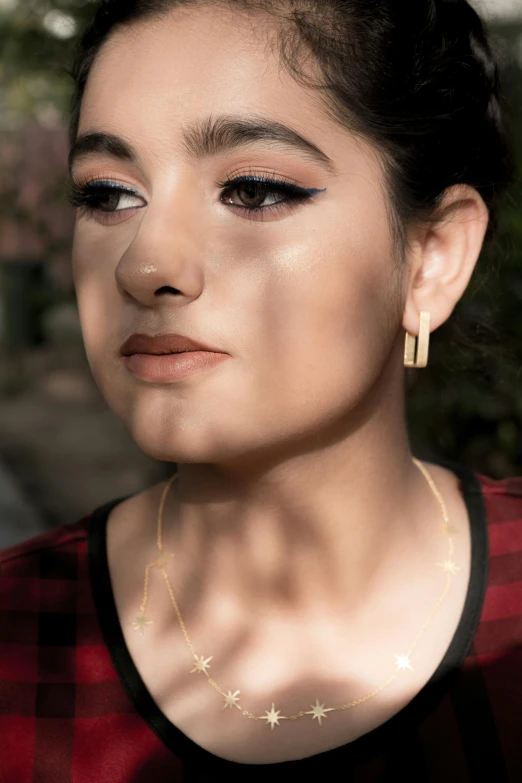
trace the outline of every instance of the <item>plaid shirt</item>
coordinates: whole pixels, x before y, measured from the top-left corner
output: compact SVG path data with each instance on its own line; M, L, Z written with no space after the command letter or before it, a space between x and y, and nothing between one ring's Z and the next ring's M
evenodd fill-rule
M472 524L472 571L464 610L450 647L431 680L405 708L381 726L347 745L298 761L267 765L246 765L225 761L198 746L170 722L151 698L126 648L114 601L107 564L105 527L109 511L124 498L105 504L85 518L0 552L0 782L7 783L161 783L217 781L294 780L314 774L346 781L431 781L435 782L522 781L522 477L494 481L463 466L445 462L457 474Z

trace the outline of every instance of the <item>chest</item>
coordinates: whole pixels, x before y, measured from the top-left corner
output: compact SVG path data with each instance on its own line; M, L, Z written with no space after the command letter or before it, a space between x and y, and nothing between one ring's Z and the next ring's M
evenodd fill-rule
M405 707L423 688L436 670L452 639L459 617L450 603L448 612L442 612L417 650L403 659L404 638L413 638L420 625L416 617L394 628L381 622L377 633L370 639L349 641L346 637L333 653L313 653L311 633L290 633L279 641L273 636L250 644L247 629L235 634L219 628L194 633L204 670L199 671L179 627L165 605L165 614L157 616L154 633L136 634L131 625L132 614L123 609L122 616L126 645L147 689L166 718L199 746L229 761L251 764L271 763L308 757L351 742L386 722ZM456 604L462 604L464 596L460 596ZM403 666L398 669L398 655ZM401 617L397 610L396 624Z
M382 611L378 608L361 623L352 626L339 616L338 629L321 627L257 628L254 622L232 627L208 616L201 623L196 616L183 613L196 653L210 664L199 672L172 606L161 571L150 572L148 616L155 621L140 634L133 626L142 597L143 573L125 564L143 561L137 556L125 558L109 556L116 607L128 651L150 695L166 719L202 748L231 761L248 764L268 764L312 756L349 743L379 727L403 709L426 685L445 656L461 618L469 582L470 560L469 540L461 536L458 554L462 569L452 583L451 597L436 607L446 582L442 573L419 578L413 585L407 581ZM238 695L227 704L226 695ZM113 556L122 547L112 547Z

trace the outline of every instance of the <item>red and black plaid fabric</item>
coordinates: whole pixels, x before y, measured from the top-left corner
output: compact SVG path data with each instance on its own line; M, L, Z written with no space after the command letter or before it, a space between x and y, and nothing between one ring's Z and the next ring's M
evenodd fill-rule
M457 473L470 516L472 533L472 573L462 618L446 655L429 683L402 711L377 729L345 746L298 761L267 765L243 765L222 760L192 742L161 713L144 685L126 647L116 611L107 564L104 530L109 512L122 498L98 508L90 516L0 552L0 782L11 783L176 783L184 781L253 781L267 778L290 781L316 773L345 781L488 782L522 781L522 477L496 481L451 463L444 463Z

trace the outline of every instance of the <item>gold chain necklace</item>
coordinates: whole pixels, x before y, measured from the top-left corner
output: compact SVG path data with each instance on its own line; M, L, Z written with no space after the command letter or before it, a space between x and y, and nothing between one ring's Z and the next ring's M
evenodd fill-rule
M316 705L310 705L311 709L287 716L281 715L281 711L275 709L274 702L264 716L257 716L242 708L239 702L240 690L224 692L209 674L210 662L214 657L198 656L189 637L170 583L166 569L167 562L175 555L170 552L163 550L162 537L163 511L165 502L169 489L177 478L177 472L170 478L163 491L159 508L157 530L157 545L160 555L158 559L146 566L143 601L140 607L140 614L132 624L133 628L141 633L154 621L147 619L145 614L148 600L149 572L152 567L162 571L172 603L181 627L186 642L193 656L193 667L189 673L204 673L210 685L224 698L223 709L236 707L244 716L257 721L263 720L273 729L282 720L296 720L310 714L317 720L320 727L328 712L348 710L366 702L387 688L398 676L400 672L413 671L410 657L449 591L453 575L461 570L453 560L454 549L453 536L457 531L450 524L445 503L430 474L420 461L412 457L414 463L424 475L442 510L443 520L441 527L448 539L448 553L446 561L435 564L447 575L444 589L427 619L407 651L401 654L395 653L395 671L384 682L371 692L353 701L333 707L327 707L316 698Z

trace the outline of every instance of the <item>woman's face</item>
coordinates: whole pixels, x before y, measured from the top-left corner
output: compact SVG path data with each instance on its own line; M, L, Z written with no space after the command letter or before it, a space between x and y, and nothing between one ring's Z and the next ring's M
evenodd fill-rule
M316 447L328 428L339 436L353 428L364 402L393 358L392 378L400 379L396 346L400 327L400 301L381 168L372 148L329 119L314 93L299 85L281 68L257 19L205 6L173 13L158 21L147 21L114 33L96 60L83 100L78 137L91 133L114 134L133 148L133 159L120 157L118 144L100 145L75 157L71 174L76 184L106 183L89 190L91 211L78 212L73 251L73 270L87 355L95 378L110 407L121 417L141 449L155 458L177 462L239 462L262 454L275 456L306 442ZM219 349L229 356L209 369L163 383L133 374L119 353L122 343L133 333L155 334L177 332ZM237 123L267 122L285 125L323 153L256 132L242 138L234 131L219 132L225 119ZM275 185L254 186L243 177L262 177L287 183L291 190ZM202 138L216 122L218 127L205 144Z

